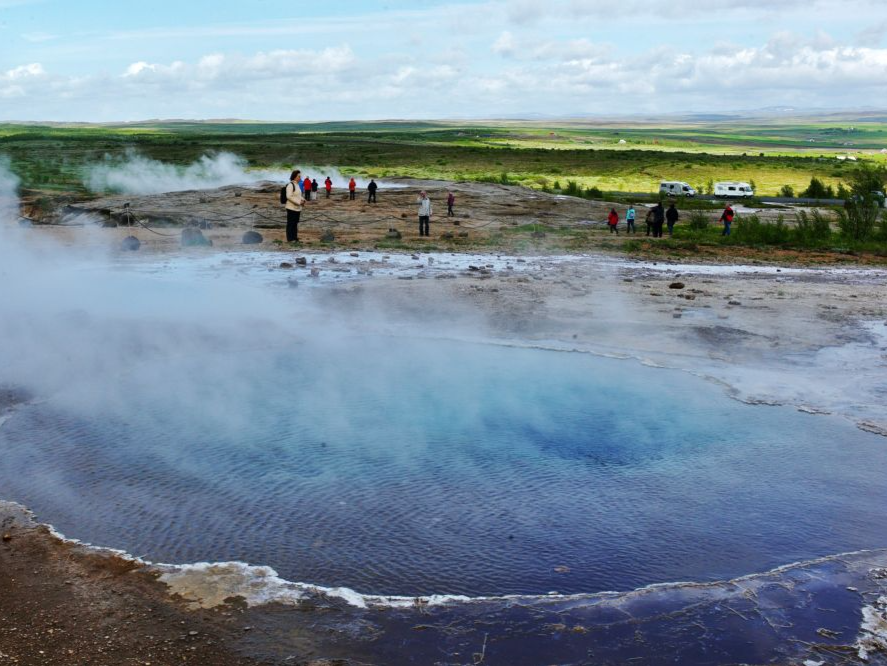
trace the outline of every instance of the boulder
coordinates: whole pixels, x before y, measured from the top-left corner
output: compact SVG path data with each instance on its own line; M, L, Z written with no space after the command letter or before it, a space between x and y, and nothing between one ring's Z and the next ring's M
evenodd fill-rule
M295 260L296 265L305 266L307 265L307 258L305 257L298 257Z
M121 243L121 250L126 251L138 251L140 248L140 240L136 237L131 235L124 238Z
M262 235L255 231L248 231L244 233L242 239L242 243L247 245L256 244L261 244L264 240Z
M319 241L326 243L330 243L335 242L335 234L331 230L327 229L322 234Z
M181 239L181 244L183 247L206 246L211 246L213 241L207 239L199 229L191 227L187 227L182 230Z
M669 285L669 289L679 290L685 288L685 284L681 282L674 282Z

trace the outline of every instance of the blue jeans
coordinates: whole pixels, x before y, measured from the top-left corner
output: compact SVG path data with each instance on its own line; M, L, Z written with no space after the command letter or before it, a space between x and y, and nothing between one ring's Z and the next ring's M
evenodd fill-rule
M722 236L729 236L731 233L731 223L725 221L724 226L724 231L722 232Z

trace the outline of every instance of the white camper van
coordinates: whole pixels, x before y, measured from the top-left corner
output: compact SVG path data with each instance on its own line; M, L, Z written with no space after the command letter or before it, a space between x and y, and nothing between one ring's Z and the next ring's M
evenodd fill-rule
M714 194L719 197L738 198L749 198L754 196L754 191L748 183L742 182L719 182L714 184Z
M660 183L660 193L666 194L672 196L681 196L694 197L697 193L695 189L685 182L671 181L664 181Z

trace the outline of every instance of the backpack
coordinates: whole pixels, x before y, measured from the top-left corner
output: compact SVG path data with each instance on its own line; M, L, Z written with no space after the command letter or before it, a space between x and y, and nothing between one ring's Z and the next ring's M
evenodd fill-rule
M280 191L280 203L282 204L286 204L288 199L287 194L287 189L289 185L289 182L288 184L282 187Z

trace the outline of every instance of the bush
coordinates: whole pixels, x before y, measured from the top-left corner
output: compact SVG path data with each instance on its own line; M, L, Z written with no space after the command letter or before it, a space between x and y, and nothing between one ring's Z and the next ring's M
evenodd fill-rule
M858 241L866 241L874 235L876 224L880 215L880 210L877 202L870 197L860 197L853 195L850 199L846 200L844 208L837 211L838 225L844 237Z
M567 182L567 186L562 192L570 196L578 197L582 197L583 193L582 189L576 181L571 180Z
M794 198L795 195L793 187L790 185L783 185L780 189L778 193L778 197L789 198Z
M711 223L708 215L700 211L692 212L687 221L688 228L694 231L705 231L710 227Z
M801 193L802 197L814 199L830 199L834 198L834 189L830 186L826 186L821 180L814 176L813 178L812 176L809 187Z
M791 231L785 224L783 217L779 216L776 222L764 222L756 215L741 218L737 216L734 225L732 239L736 243L759 245L785 245L791 240Z
M603 198L603 191L595 186L586 189L585 194L585 198L596 198L598 199Z
M815 210L808 214L807 211L801 210L796 214L796 225L794 231L795 239L799 244L808 245L816 245L828 242L831 238L832 233L830 219L819 210Z
M714 195L714 183L713 179L709 178L706 182L704 188L704 193L707 195Z

